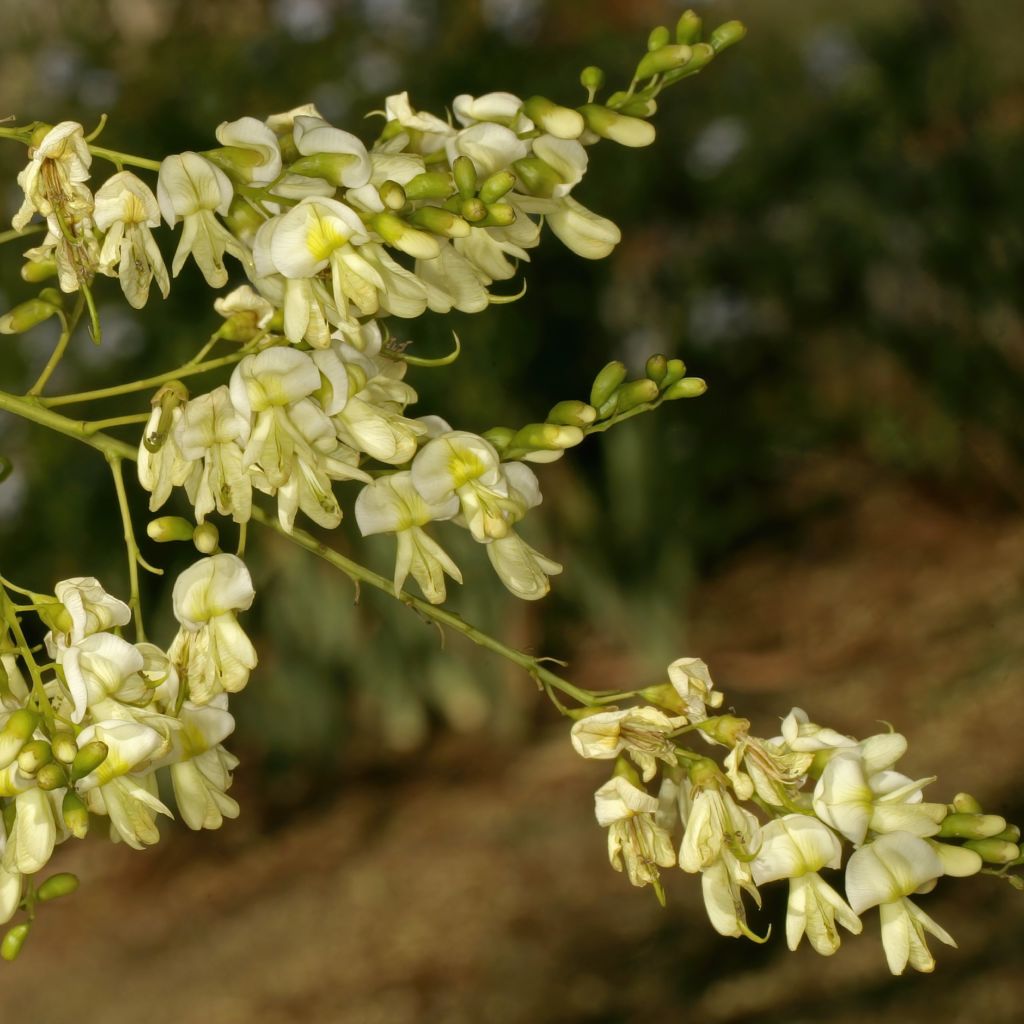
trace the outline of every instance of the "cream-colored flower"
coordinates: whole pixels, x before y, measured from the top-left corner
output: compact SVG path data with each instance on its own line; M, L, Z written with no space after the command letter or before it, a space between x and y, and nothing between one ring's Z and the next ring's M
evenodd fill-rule
M17 180L25 194L25 200L11 222L15 230L22 231L36 211L46 217L52 234L61 234L58 216L62 216L66 222L75 222L89 216L92 210L92 195L84 184L88 180L92 156L85 140L83 126L77 122L65 121L54 126L30 152L30 162L18 175Z
M654 707L644 706L612 711L599 712L577 720L571 728L571 740L575 750L584 758L613 759L625 751L641 770L644 782L650 781L656 773L658 759L674 767L678 762L674 746L671 740L671 733L686 722L684 718L671 718Z
M599 825L609 828L608 842L609 860L616 872L625 869L630 881L634 886L659 885L659 867L670 867L676 863L671 835L656 823L655 816L658 810L658 800L617 774L595 792L595 814Z

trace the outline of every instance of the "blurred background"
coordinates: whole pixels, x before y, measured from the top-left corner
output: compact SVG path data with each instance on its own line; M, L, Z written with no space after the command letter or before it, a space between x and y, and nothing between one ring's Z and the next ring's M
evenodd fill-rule
M967 788L992 809L1020 821L1024 667L1024 59L1024 8L991 0L726 0L694 4L710 25L739 16L750 35L703 74L664 94L651 150L598 146L578 198L623 227L624 243L601 264L575 259L550 235L525 270L526 297L477 315L394 323L423 356L446 351L454 327L465 351L450 371L413 370L421 412L442 411L465 430L538 420L556 400L586 397L593 374L612 357L639 373L651 352L682 357L710 391L614 429L539 472L546 503L527 525L528 540L567 565L542 605L521 605L497 584L480 552L450 544L470 586L451 606L515 646L569 660L568 676L592 688L657 682L675 656L703 656L729 700L767 736L794 703L841 730L864 736L890 720L911 739L907 773L939 776L933 800ZM276 537L249 542L259 601L245 621L264 655L250 687L234 704L242 818L212 836L169 826L160 846L142 855L87 840L59 860L85 883L76 897L42 915L20 961L0 971L0 1001L17 999L34 1024L137 1021L387 1022L650 1021L908 1021L995 1022L1019 1020L1022 898L993 878L942 887L924 906L959 939L933 977L889 978L874 923L830 960L783 949L784 895L769 890L754 927L776 931L767 947L717 937L705 920L697 880L671 873L667 911L611 871L590 798L606 772L575 757L563 727L523 673L425 624L378 593L362 593ZM0 116L91 124L110 114L102 144L151 156L212 146L218 122L314 101L326 117L371 139L362 117L405 88L416 106L441 113L454 95L500 89L581 103L578 69L591 62L625 82L654 24L673 24L681 8L660 0L233 0L82 0L37 4L0 0ZM126 590L116 508L106 466L45 431L3 417L0 450L16 467L0 488L0 548L5 575L42 591L69 575L98 574L114 592ZM190 265L166 302L137 315L101 280L102 347L80 338L53 381L53 391L102 386L180 364L216 326L208 291ZM53 342L45 330L3 343L4 389L29 384ZM19 146L0 148L0 212L5 223L18 207ZM392 543L365 543L343 528L331 542L390 573ZM151 633L171 639L168 593L149 578ZM12 258L0 266L0 308L29 296ZM150 546L144 553L174 576L190 552Z

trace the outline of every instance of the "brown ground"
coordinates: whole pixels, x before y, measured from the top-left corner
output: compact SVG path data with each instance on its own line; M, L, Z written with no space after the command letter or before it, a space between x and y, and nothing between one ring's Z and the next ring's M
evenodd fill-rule
M443 740L419 766L392 779L350 778L332 801L268 835L249 816L211 837L170 829L167 843L144 855L86 842L61 862L82 875L83 890L62 907L47 908L20 961L0 971L0 1021L25 1024L291 1024L460 1024L538 1022L810 1022L891 1024L941 1019L952 1024L1020 1021L1024 896L991 878L949 883L927 902L927 909L956 935L960 949L939 948L936 975L890 980L872 922L832 959L718 938L707 926L694 879L671 873L667 912L607 868L603 835L591 819L591 794L605 771L574 756L561 732L552 731L526 749L489 747L483 740ZM906 771L940 776L936 795L969 789L994 808L1024 810L1014 785L1021 778L1024 656L1024 517L951 505L896 486L862 486L857 466L832 466L812 487L861 497L811 533L798 552L750 552L699 591L691 645L709 661L722 688L767 731L793 702L812 709L814 717L863 736L887 717L912 739ZM783 920L777 898L761 920Z

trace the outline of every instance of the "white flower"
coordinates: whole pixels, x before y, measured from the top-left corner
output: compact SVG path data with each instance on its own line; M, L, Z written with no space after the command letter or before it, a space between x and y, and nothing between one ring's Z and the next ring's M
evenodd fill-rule
M580 719L572 725L571 740L575 750L584 758L609 759L618 757L623 751L627 752L640 769L645 783L654 777L659 759L670 765L679 763L670 736L672 731L685 723L685 719L668 717L656 708L646 706L613 711L599 712Z
M237 622L234 612L249 609L255 594L248 570L237 556L222 553L199 560L181 574L175 582L172 597L174 616L182 626L167 653L187 685L190 699L199 704L207 703L220 692L238 692L246 685L251 671L257 664L257 656L251 642Z
M226 793L232 782L231 772L239 761L220 744L234 731L234 719L226 709L226 698L221 698L224 706L197 706L187 701L180 712L180 727L174 735L174 759L170 769L172 783L179 812L188 827L195 830L220 828L224 818L236 818L240 812L237 802Z
M95 633L66 648L60 661L74 708L70 718L76 723L80 723L89 707L113 696L124 703L135 703L147 698L149 687L146 680L141 674L144 663L143 655L130 643L110 633Z
M443 244L436 258L417 260L415 268L416 276L425 287L428 307L435 312L446 313L453 308L469 313L480 312L488 306L490 298L485 286L490 280L476 265L464 256L451 244Z
M856 746L857 741L834 730L811 723L806 712L799 708L794 707L782 722L781 729L782 737L789 748L794 751L809 752Z
M757 819L748 811L737 804L726 790L713 785L694 787L691 806L679 854L679 865L685 871L693 873L704 870L726 851L745 858L755 854L759 845L761 831Z
M771 821L762 828L760 846L752 866L752 880L758 885L785 878L790 880L786 925L787 942L790 949L795 951L805 932L812 947L821 955L832 955L841 944L835 920L856 935L863 929L860 920L836 892L817 873L823 868L839 869L842 855L841 845L835 834L817 819L802 814L792 814Z
M222 122L216 130L216 139L227 149L227 153L215 153L211 155L222 160L240 180L259 186L273 182L281 173L282 161L277 138L272 129L255 118L247 116L230 122Z
M609 828L608 842L609 860L615 870L622 871L624 866L631 883L636 886L650 884L659 885L659 867L669 867L676 864L671 835L654 822L659 800L635 786L622 776L614 776L595 792L595 815L600 826Z
M497 91L474 97L468 94L460 94L453 99L452 110L457 120L465 127L481 122L492 122L501 124L518 132L531 131L534 123L522 113L523 102L519 97L511 93Z
M26 786L14 795L15 814L13 828L8 835L2 859L2 871L8 874L30 875L42 870L51 858L57 837L57 832L53 806L50 795L37 787L32 779L23 779ZM16 772L16 765L7 770Z
M527 212L544 215L547 224L558 238L572 251L583 258L595 260L607 257L621 240L621 232L613 222L589 210L570 196L559 198L519 197L519 205Z
M184 459L203 463L200 473L191 475L186 482L189 499L194 504L196 523L202 523L207 515L214 510L240 523L248 521L251 515L252 489L251 481L242 464L243 447L248 438L249 422L232 405L228 388L222 385L206 395L202 395L188 402L176 427L176 441Z
M131 617L131 611L126 603L108 594L95 577L75 577L58 582L55 587L55 595L69 616L71 627L66 633L48 633L45 639L48 652L55 659L60 648L76 643L91 634L108 630L114 627L127 625Z
M716 709L722 705L724 697L722 693L714 690L714 685L705 662L699 658L685 657L676 660L668 666L669 679L684 704L686 716L690 722L701 722L707 719L707 708Z
M61 230L55 215L59 212L74 222L88 215L92 208L92 197L84 182L88 180L91 157L81 123L65 121L54 126L30 152L30 162L16 177L25 194L25 200L11 222L15 230L22 231L36 211L46 217L52 233L59 236Z
M430 603L441 603L446 599L445 573L461 583L462 573L444 550L421 528L431 521L451 519L458 511L458 500L454 495L433 505L426 501L413 485L410 472L404 471L374 480L360 492L355 504L356 519L363 536L386 532L395 532L398 546L393 586L397 596L410 572Z
M543 135L531 141L533 153L553 169L561 180L561 184L556 185L552 193L552 198L557 199L567 196L574 186L582 180L588 165L588 157L586 149L577 141L560 139L550 135Z
M6 830L0 827L0 924L6 924L19 908L22 899L23 883L21 872L15 867L9 870L3 866L7 841Z
M170 285L163 258L151 232L160 222L160 211L156 198L147 185L131 172L123 171L111 177L96 193L94 218L97 227L106 233L99 256L99 270L111 276L118 276L126 299L135 309L144 307L148 299L151 282L155 279L163 297L168 297Z
M156 404L144 429L137 462L137 474L141 486L151 494L149 505L150 511L156 511L168 500L173 487L192 483L192 478L202 472L198 462L184 458L176 439L176 428L184 413L179 405L171 411L170 428L162 439L158 437L161 421L164 417L164 411L160 404ZM159 446L154 452L146 442L153 443L155 437Z
M894 832L880 837L851 854L846 871L847 896L854 912L860 914L874 906L880 906L882 941L889 967L893 974L902 974L908 964L918 971L931 972L936 963L927 946L924 932L929 932L945 944L957 946L952 937L907 897L944 874L942 862L926 840L904 832Z
M415 134L413 148L420 153L427 154L443 148L446 139L456 132L449 123L428 112L413 111L406 91L387 97L385 104L385 113L388 124L395 122L410 135Z
M295 117L293 131L296 148L305 158L321 154L334 160L322 160L325 172L329 166L334 173L317 175L326 177L335 187L357 188L366 184L370 179L372 165L365 146L356 136L332 126L320 117L302 115ZM299 161L298 173L307 173L302 170L304 164L313 165L314 161Z
M505 536L492 539L486 546L487 557L501 581L511 593L523 600L538 600L546 596L550 589L549 576L560 574L563 569L562 565L539 552L522 539L515 530L510 529Z
M186 152L165 158L160 167L157 190L160 209L167 223L173 227L182 219L183 229L172 265L172 273L177 277L190 251L210 287L220 288L227 282L228 274L223 262L224 252L230 252L249 270L252 266L251 254L216 218L217 213L226 215L233 195L233 188L224 172L195 152Z
M495 123L481 122L461 130L447 141L446 148L449 162L453 164L459 156L466 156L471 160L479 177L483 179L507 168L516 161L527 156L529 152L528 144L519 138L514 131Z

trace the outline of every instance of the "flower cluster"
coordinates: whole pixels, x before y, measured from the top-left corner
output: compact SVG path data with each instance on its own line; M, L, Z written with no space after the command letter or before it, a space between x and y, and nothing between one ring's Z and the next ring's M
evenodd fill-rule
M941 876L969 877L988 863L1005 866L1020 861L1019 830L997 815L988 815L965 793L949 804L924 801L922 791L934 778L912 779L894 769L907 748L905 737L893 731L858 740L814 723L797 707L782 721L781 735L768 740L750 736L749 723L731 715L707 715L722 703L703 662L688 657L669 665L669 682L641 692L652 704L580 715L570 732L574 747L584 758L615 759L614 776L594 794L597 822L608 829L610 862L637 886L651 885L664 902L659 869L675 866L700 876L709 919L719 934L763 941L749 927L744 894L760 907L760 885L788 879L787 942L795 950L803 937L821 955L833 955L840 946L839 925L856 934L862 930L861 915L878 906L885 957L892 972L934 970L935 962L926 942L926 932L950 946L956 943L911 897L931 890ZM678 738L697 731L709 744L729 748L722 764L681 745ZM844 841L852 847L845 864L845 897L820 873L842 868ZM650 786L661 768L657 790Z
M219 554L199 560L179 576L173 590L173 611L181 627L167 650L148 642L131 643L120 634L131 618L129 606L106 592L95 578L81 577L58 582L53 596L36 604L41 618L50 628L44 640L50 663L40 665L30 653L3 653L0 677L0 803L3 809L0 831L0 923L8 922L20 906L48 896L72 890L73 876L57 875L37 887L33 877L47 866L57 844L90 831L90 814L108 818L110 839L140 849L158 842L157 816L172 814L159 795L157 772L167 768L179 814L191 829L215 829L238 814L238 805L228 794L237 760L222 744L235 729L227 695L243 688L258 659L236 615L249 607L255 595L245 565L234 555ZM9 933L20 947L28 926L19 924Z

